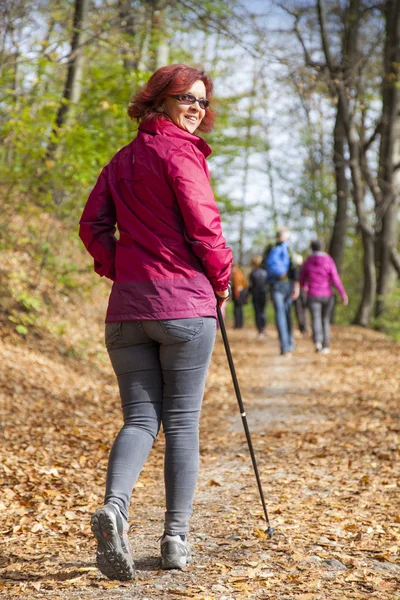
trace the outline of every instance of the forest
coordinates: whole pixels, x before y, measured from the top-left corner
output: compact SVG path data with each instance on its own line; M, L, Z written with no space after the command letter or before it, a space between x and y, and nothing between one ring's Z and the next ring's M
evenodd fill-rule
M399 220L400 160L400 0L14 0L0 0L0 513L0 594L7 598L174 600L184 597L203 600L400 600L399 425L400 259ZM78 236L78 221L102 167L137 135L137 126L126 116L130 98L160 66L179 63L206 69L214 81L215 129L203 135L213 150L207 162L225 236L237 263L248 275L252 258L263 254L281 227L289 228L292 251L305 259L317 237L335 262L350 303L335 306L330 353L317 353L310 334L295 330L295 348L281 357L269 300L266 333L257 338L251 304L245 305L245 327L232 328L232 301L228 301L226 324L274 535L269 538L220 333L218 331L206 383L200 422L200 470L190 534L194 561L182 571L160 569L159 541L162 534L164 435L161 430L132 494L129 537L136 565L136 579L128 582L105 578L95 566L95 542L89 523L102 501L109 453L122 419L117 384L104 343L104 316L111 282L94 274L92 261Z
M91 269L77 238L77 224L86 199L100 171L114 153L137 134L125 111L131 96L159 65L181 62L201 66L211 73L215 84L216 127L206 138L213 150L209 165L228 240L238 263L247 266L250 256L262 251L273 238L277 227L285 225L293 231L292 243L296 251L306 256L310 239L319 237L333 258L349 291L350 308L338 311L338 320L380 329L396 337L399 333L399 285L400 261L398 244L400 151L399 114L399 1L387 1L245 2L213 0L204 4L156 0L146 2L85 0L75 1L1 1L0 83L3 97L0 106L0 176L2 195L1 248L16 264L3 260L3 312L24 336L31 325L45 318L46 302L40 287L44 277L65 293L81 289L82 273ZM23 264L27 256L30 264L27 272Z

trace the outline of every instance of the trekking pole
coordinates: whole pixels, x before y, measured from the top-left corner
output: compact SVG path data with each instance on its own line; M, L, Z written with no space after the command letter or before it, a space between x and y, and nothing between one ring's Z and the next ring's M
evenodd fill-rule
M226 330L220 307L217 304L217 314L226 353L232 378L237 400L238 402L243 425L248 445L255 474L266 521L268 527L264 532L271 538L274 533L274 529L271 525L269 519L263 491L256 460L252 443L246 415L237 378Z

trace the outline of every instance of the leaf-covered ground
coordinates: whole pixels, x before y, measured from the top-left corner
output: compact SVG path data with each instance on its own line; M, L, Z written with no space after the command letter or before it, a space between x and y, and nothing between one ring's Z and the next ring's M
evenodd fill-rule
M276 335L272 330L266 340L256 341L253 329L229 332L270 516L277 533L271 540L264 534L265 524L222 342L218 337L208 379L201 424L201 469L190 536L195 560L185 572L162 572L159 567L158 539L163 525L162 437L157 441L132 498L130 536L138 569L135 582L123 583L106 580L94 567L95 544L89 528L90 513L101 504L108 451L121 422L117 389L103 348L100 319L78 317L75 325L90 351L86 360L77 360L70 351L62 354L45 338L23 343L3 334L0 344L0 391L2 426L1 462L0 593L4 598L115 599L151 600L189 598L204 600L258 599L281 600L369 599L390 600L400 599L399 396L399 347L378 333L352 328L334 328L333 350L330 356L315 355L310 339L299 339L292 359L278 357Z

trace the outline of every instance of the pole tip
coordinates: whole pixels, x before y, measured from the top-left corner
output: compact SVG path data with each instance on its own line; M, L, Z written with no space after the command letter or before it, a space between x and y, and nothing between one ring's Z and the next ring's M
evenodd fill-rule
M268 527L265 531L266 534L271 538L272 538L275 532L275 529L273 527L269 526Z

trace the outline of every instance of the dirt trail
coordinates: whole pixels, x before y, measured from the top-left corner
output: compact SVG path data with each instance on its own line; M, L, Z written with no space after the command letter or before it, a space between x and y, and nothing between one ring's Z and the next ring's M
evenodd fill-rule
M207 384L201 427L201 470L192 523L193 564L184 572L159 571L158 538L162 532L163 510L162 462L163 439L158 440L132 497L131 537L138 573L136 581L128 584L106 580L94 569L94 544L88 526L90 514L101 501L109 446L120 423L117 392L107 359L101 351L89 362L76 361L3 342L0 346L1 403L4 433L0 472L2 479L0 505L3 515L1 528L0 590L4 598L123 599L147 600L193 598L200 600L226 600L250 598L281 600L370 599L395 600L400 598L399 420L399 347L379 334L354 328L335 328L332 353L328 356L315 355L310 340L299 340L292 359L278 357L276 336L272 333L265 341L256 341L254 330L228 330L270 515L276 534L272 540L265 536L260 501L221 340L217 342Z

